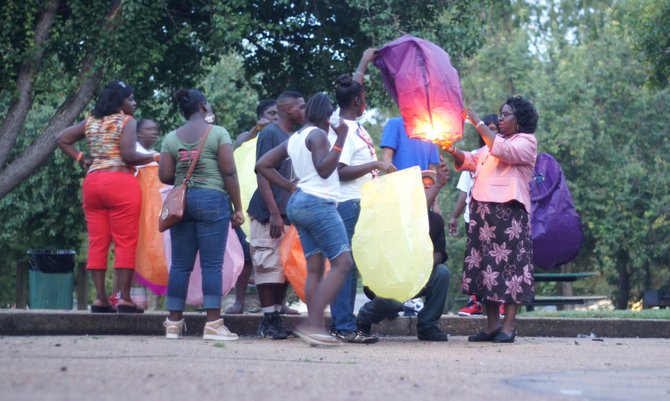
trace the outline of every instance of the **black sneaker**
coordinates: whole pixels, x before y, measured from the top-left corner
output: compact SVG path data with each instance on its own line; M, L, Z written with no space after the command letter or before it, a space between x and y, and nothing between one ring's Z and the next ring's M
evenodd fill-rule
M371 344L375 343L379 341L379 337L357 330L353 332L335 331L331 332L335 337L343 341L348 343L367 344Z
M422 341L448 341L448 335L435 326L432 326L428 328L418 332L418 339Z
M284 328L283 323L278 311L271 313L265 313L261 322L258 329L257 334L259 337L270 338L277 340L282 339L287 339L289 335L288 331Z
M365 335L370 336L371 334L371 323L364 323L360 321L358 321L356 322L357 326L357 330Z

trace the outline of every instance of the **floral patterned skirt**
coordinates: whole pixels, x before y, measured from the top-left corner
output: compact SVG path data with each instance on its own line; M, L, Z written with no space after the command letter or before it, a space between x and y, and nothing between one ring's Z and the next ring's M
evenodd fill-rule
M470 207L470 222L468 228L465 259L462 277L462 293L476 295L480 301L489 301L520 304L531 302L534 297L534 285L532 257L532 242L529 215L522 204L516 201L504 203L482 202L473 198Z

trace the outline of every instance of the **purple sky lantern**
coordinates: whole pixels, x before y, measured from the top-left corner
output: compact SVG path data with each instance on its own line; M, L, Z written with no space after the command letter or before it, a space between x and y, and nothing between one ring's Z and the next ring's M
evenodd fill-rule
M463 105L459 75L455 68L451 66L449 55L443 49L429 41L409 35L404 35L381 48L374 63L381 72L385 85L399 106L408 136L434 142L444 147L460 139L463 134L463 121L462 114Z

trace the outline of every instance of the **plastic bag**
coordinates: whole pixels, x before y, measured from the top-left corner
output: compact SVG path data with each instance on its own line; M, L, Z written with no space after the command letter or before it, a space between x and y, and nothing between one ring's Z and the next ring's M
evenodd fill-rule
M280 258L284 271L286 277L292 287L301 300L305 303L305 286L307 274L306 260L304 254L300 241L298 231L292 224L289 229L285 232L279 247ZM324 275L330 270L330 265L327 260Z
M149 289L157 295L164 295L167 289L168 277L168 269L163 242L163 234L158 231L158 218L162 205L161 188L165 187L158 178L158 166L149 165L139 169L137 176L142 195L142 199L136 255L135 280Z
M241 201L245 212L245 221L242 228L246 235L250 237L250 227L249 218L246 214L246 210L248 206L253 194L257 187L257 178L255 173L257 137L244 143L234 151L234 157L239 181Z
M429 226L426 199L419 167L413 167L380 177L364 184L362 189L361 210L352 242L353 256L364 283L378 296L403 302L415 296L426 284L432 271L433 261L433 247L429 234Z

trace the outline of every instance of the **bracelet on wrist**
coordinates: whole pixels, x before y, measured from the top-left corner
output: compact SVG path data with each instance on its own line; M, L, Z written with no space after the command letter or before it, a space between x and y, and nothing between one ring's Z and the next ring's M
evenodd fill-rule
M476 125L476 127L479 127L484 125L484 123L481 119Z
M84 153L80 151L79 151L75 160L77 161L75 162L80 162L83 158L84 157Z
M334 145L333 145L331 149L332 150L336 152L340 152L340 153L342 152L342 148L338 146Z

